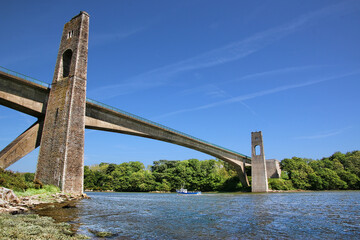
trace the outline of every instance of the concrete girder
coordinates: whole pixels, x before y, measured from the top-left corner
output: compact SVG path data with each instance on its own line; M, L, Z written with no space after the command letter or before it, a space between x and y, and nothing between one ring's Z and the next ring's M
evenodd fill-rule
M37 121L7 146L0 152L0 167L4 169L8 167L32 151L40 145L41 135L42 133L43 121Z
M0 104L21 112L28 114L35 117L43 117L45 113L46 109L47 100L49 95L50 90L49 88L21 78L8 74L4 72L0 71Z
M18 111L37 117L41 116L43 111L43 103L37 102L30 99L25 98L15 95L1 91L0 92L0 101L1 105L3 105Z

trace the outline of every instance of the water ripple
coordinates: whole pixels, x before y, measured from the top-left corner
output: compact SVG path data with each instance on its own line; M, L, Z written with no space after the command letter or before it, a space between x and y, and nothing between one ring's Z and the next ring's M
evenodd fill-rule
M360 191L342 192L333 192L278 193L270 194L214 194L192 195L133 193L88 193L92 200L84 200L77 205L76 211L61 213L72 217L70 221L77 227L79 232L93 237L88 231L88 229L111 232L117 234L116 239L310 239L359 239L360 225Z

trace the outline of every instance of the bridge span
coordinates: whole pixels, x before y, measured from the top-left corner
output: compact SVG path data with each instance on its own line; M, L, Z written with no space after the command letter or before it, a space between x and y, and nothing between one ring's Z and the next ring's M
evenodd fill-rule
M149 120L124 111L87 98L86 101L85 128L119 133L154 139L175 144L202 152L220 159L229 163L235 167L243 185L248 186L248 181L244 171L244 165L251 165L251 157L192 136ZM13 109L38 118L38 121L31 126L0 152L0 167L6 168L14 163L39 146L41 141L41 133L45 116L51 85L22 74L0 67L0 104Z
M0 167L6 168L39 146L40 148L35 179L39 180L45 184L52 184L60 187L63 192L78 194L83 194L84 142L85 128L108 131L154 139L179 145L205 153L225 161L234 166L238 173L241 183L245 186L250 186L245 171L245 165L252 163L252 191L264 192L268 190L265 156L263 152L263 142L261 132L252 133L252 158L247 156L194 137L121 110L86 98L87 66L89 26L89 14L82 11L68 22L64 26L57 58L52 84L50 85L29 77L4 68L0 68L0 104L35 117L38 120L0 152ZM261 150L256 151L257 147Z

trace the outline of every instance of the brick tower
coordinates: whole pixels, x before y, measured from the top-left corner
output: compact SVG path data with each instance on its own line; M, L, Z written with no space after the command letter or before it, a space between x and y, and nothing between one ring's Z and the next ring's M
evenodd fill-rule
M85 120L86 94L87 65L88 49L89 19L89 15L85 12L81 12L65 24L63 31L53 78L52 85L48 101L41 142L39 156L35 178L46 184L52 184L58 186L64 192L79 195L83 193L84 144Z
M268 192L268 183L265 158L264 152L263 141L262 132L260 131L258 132L252 132L251 134L252 152L251 170L252 178L252 192Z

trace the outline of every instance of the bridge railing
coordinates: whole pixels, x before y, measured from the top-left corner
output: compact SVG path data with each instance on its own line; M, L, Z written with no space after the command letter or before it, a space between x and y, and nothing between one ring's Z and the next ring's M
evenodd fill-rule
M237 152L220 146L209 142L190 135L174 129L168 127L163 125L144 118L136 115L117 108L108 105L97 101L92 99L87 98L86 100L91 103L102 106L102 107L110 109L114 111L133 118L142 121L159 127L166 130L185 136L189 138L215 147L224 150L240 155L244 157L249 158L249 157L243 154Z
M43 86L46 87L50 88L51 86L50 84L43 82L34 78L28 76L11 70L0 66L0 71L4 72L11 75L24 79L29 81Z

